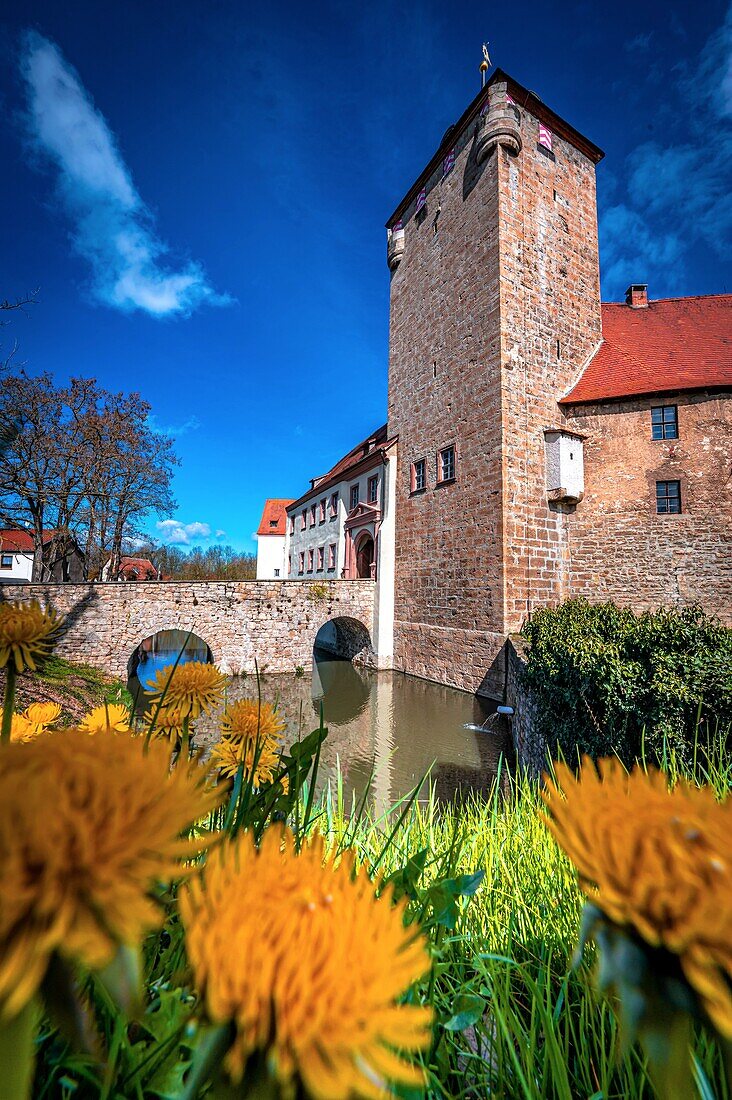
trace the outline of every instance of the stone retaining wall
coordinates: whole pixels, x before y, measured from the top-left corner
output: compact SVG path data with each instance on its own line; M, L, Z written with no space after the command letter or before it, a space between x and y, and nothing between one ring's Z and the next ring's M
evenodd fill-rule
M514 713L511 719L512 734L517 763L532 779L539 779L546 767L547 745L545 740L538 731L536 700L533 693L522 683L528 649L528 645L521 636L514 634L509 637L505 644L506 666L505 704L514 708Z
M372 580L334 581L316 584L291 581L236 581L4 585L0 590L0 599L18 600L38 599L43 605L52 607L65 617L65 629L55 652L70 660L86 663L119 677L126 678L130 659L140 642L162 629L190 630L209 644L214 661L226 672L253 671L256 663L272 672L291 672L298 666L309 668L316 634L326 621L343 618L363 625L365 632L352 629L341 632L348 637L361 636L366 649L366 632L372 636L375 585Z

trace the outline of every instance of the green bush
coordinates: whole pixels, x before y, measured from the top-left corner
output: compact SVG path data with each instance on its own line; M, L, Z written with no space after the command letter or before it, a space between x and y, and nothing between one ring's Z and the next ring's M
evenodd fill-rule
M699 747L707 746L718 728L729 729L732 712L732 632L697 607L678 611L664 609L639 615L610 603L596 604L577 598L556 608L537 610L521 631L530 646L525 681L536 697L540 727L554 755L559 751L571 762L584 752L596 756L617 754L628 764L642 757L660 763L669 747L687 763Z

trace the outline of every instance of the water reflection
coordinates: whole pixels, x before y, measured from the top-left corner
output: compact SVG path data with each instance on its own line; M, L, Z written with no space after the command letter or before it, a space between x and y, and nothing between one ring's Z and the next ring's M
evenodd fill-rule
M145 702L142 694L152 683L159 670L178 661L178 665L192 661L210 661L211 655L207 643L202 639L186 631L174 629L160 631L142 641L130 660L130 673L128 686L138 710Z
M287 724L287 737L292 740L318 726L321 703L329 733L321 753L320 789L340 771L348 806L353 796L359 800L371 779L372 799L376 810L380 813L413 788L430 767L438 798L453 799L463 792L488 790L497 773L501 757L510 759L511 751L505 721L497 716L489 702L462 692L398 673L371 671L325 655L314 661L311 675L267 674L261 680L262 699L277 704ZM228 700L257 696L257 685L253 675L228 680ZM221 714L200 721L196 738L200 746L216 741ZM166 656L159 646L154 658L157 663L172 663L179 649L172 649ZM487 720L486 730L464 729L466 723L480 727Z

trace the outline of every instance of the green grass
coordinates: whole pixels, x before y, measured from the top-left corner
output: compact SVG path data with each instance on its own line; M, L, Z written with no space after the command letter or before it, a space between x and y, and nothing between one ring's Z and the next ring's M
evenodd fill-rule
M72 698L85 705L98 705L103 702L130 705L133 700L122 681L111 678L100 670L84 664L77 664L56 656L51 656L33 675L33 679L40 685L46 684L59 689Z
M376 861L387 848L379 869L389 874L426 847L430 854L413 902L420 913L432 879L485 871L485 877L475 896L458 902L460 911L454 930L427 921L435 955L435 980L429 992L439 1021L429 1061L430 1097L555 1098L565 1100L587 1097L623 1100L654 1096L643 1056L637 1047L624 1048L613 1006L596 992L593 979L594 957L591 948L575 970L572 963L578 940L582 899L572 867L541 822L539 788L525 780L512 785L507 796L497 790L485 801L476 798L458 806L414 804L387 844L394 827L395 812L377 821L363 814L355 829L342 812L337 794L326 800L319 826L337 840L347 834L365 860ZM728 1097L720 1054L708 1036L698 1035L695 1050L698 1080L710 1086L709 1096ZM720 786L729 778L727 772L713 776Z
M288 815L299 835L318 828L339 847L354 846L362 860L409 898L409 918L423 927L431 945L433 972L410 996L435 1006L434 1041L424 1057L430 1100L465 1100L490 1096L510 1100L638 1100L655 1097L642 1051L623 1042L613 1004L595 991L593 948L574 966L583 900L573 869L542 823L539 787L526 779L497 783L488 798L472 797L454 806L408 796L381 818L369 812L365 802L347 807L339 779L318 803L313 797L320 741L315 733L300 743L308 746L309 778ZM213 1097L206 1088L187 1093L184 1083L207 1034L193 1025L195 1003L174 896L169 894L166 928L145 942L146 1011L138 1024L129 1024L92 977L86 984L107 1059L103 1073L92 1057L77 1054L48 1026L41 1031L35 1096L50 1100L73 1095L76 1100ZM730 1100L720 1051L708 1034L700 1030L694 1041L693 1066L700 1098ZM729 789L730 767L720 749L692 765L697 781L710 781L723 794ZM242 825L261 833L271 819L265 796L241 788ZM671 753L665 763L673 775L690 773Z

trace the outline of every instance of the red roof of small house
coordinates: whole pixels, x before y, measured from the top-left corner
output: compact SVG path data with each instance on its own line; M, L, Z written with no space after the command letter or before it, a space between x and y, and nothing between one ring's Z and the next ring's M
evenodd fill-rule
M27 553L33 553L34 545L33 532L26 529L12 528L10 529L0 529L0 549L6 552ZM44 546L48 544L56 534L56 530L44 530L42 536Z
M121 556L118 575L124 576L127 579L157 579L158 571L149 559Z
M283 499L278 498L266 500L257 535L285 536L286 531L286 508L292 503L292 499Z
M384 450L394 441L388 437L388 425L384 424L345 455L325 474L313 480L310 489L296 500L290 503L290 508L298 506L314 494L322 493L334 484L358 473L362 473L365 468L384 462Z
M602 304L603 340L598 350L570 392L560 399L560 404L595 402L626 397L732 386L732 295L712 295L651 301L647 307L634 308L625 304Z

